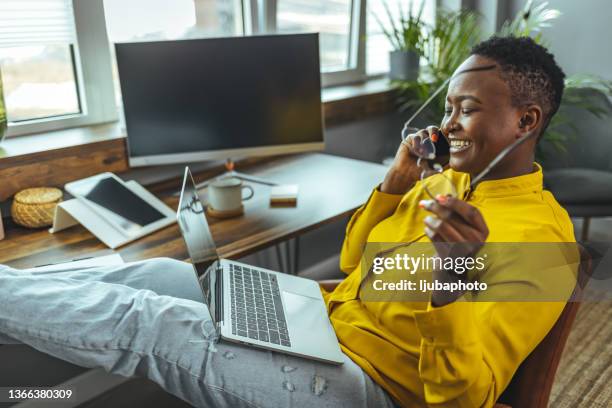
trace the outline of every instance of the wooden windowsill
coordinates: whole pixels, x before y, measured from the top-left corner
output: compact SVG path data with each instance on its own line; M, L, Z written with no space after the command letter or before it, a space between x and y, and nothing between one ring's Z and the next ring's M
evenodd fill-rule
M60 186L70 181L106 171L121 173L129 169L124 125L117 122L106 124L76 128L11 138L4 141L0 147L0 201L5 200L21 189L34 186ZM386 78L372 80L359 84L325 88L322 94L326 128L388 112L394 109L394 92Z
M0 145L0 168L4 167L5 160L9 158L43 152L51 150L63 149L88 144L104 142L115 139L120 139L125 137L125 133L118 122L112 123L74 128L29 135L9 138Z

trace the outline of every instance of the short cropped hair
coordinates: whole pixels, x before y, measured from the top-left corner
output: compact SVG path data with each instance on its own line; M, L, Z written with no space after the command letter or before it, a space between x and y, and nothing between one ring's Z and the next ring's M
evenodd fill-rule
M472 47L471 55L477 55L491 59L500 65L502 78L510 87L512 103L515 107L533 103L537 104L542 108L544 123L540 135L544 132L550 121L559 108L564 90L564 82L565 74L556 62L553 55L544 47L538 44L530 37L516 37L512 36L502 37L494 36Z

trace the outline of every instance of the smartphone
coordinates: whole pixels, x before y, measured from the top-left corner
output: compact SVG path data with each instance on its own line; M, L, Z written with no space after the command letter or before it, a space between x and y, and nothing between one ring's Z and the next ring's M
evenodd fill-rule
M146 228L166 219L166 215L125 186L124 182L112 173L104 173L99 175L66 184L65 189L72 195L81 200L113 226L121 232L127 235L134 235Z
M435 142L436 148L436 157L438 158L437 162L444 166L448 165L447 164L450 159L450 145L447 138L442 132L438 131L438 140L439 141ZM438 159L443 159L441 158L445 159L442 162Z
M450 156L450 146L448 140L444 135L442 132L438 131L438 138L437 142L435 142L436 151L436 155L437 157L441 157Z

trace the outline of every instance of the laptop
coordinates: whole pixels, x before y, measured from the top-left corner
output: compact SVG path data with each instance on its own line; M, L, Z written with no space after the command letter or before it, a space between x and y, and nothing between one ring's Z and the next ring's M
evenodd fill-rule
M221 339L334 364L342 364L344 359L336 335L330 322L319 286L315 281L233 261L219 258L204 212L204 207L200 199L190 170L186 166L177 215L178 223L212 319Z

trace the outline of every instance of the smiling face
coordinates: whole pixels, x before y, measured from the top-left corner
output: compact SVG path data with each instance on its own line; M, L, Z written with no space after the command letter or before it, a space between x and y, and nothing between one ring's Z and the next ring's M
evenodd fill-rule
M512 105L510 89L500 76L499 67L493 60L473 54L455 71L454 78L450 81L446 100L445 113L440 129L448 138L450 145L450 167L457 171L470 173L473 177L479 173L496 157L499 152L509 145L521 135L519 124L522 113L520 109ZM499 163L487 178L499 178L512 176L526 168L532 166L534 144L526 143ZM474 69L481 69L475 71L463 72Z

